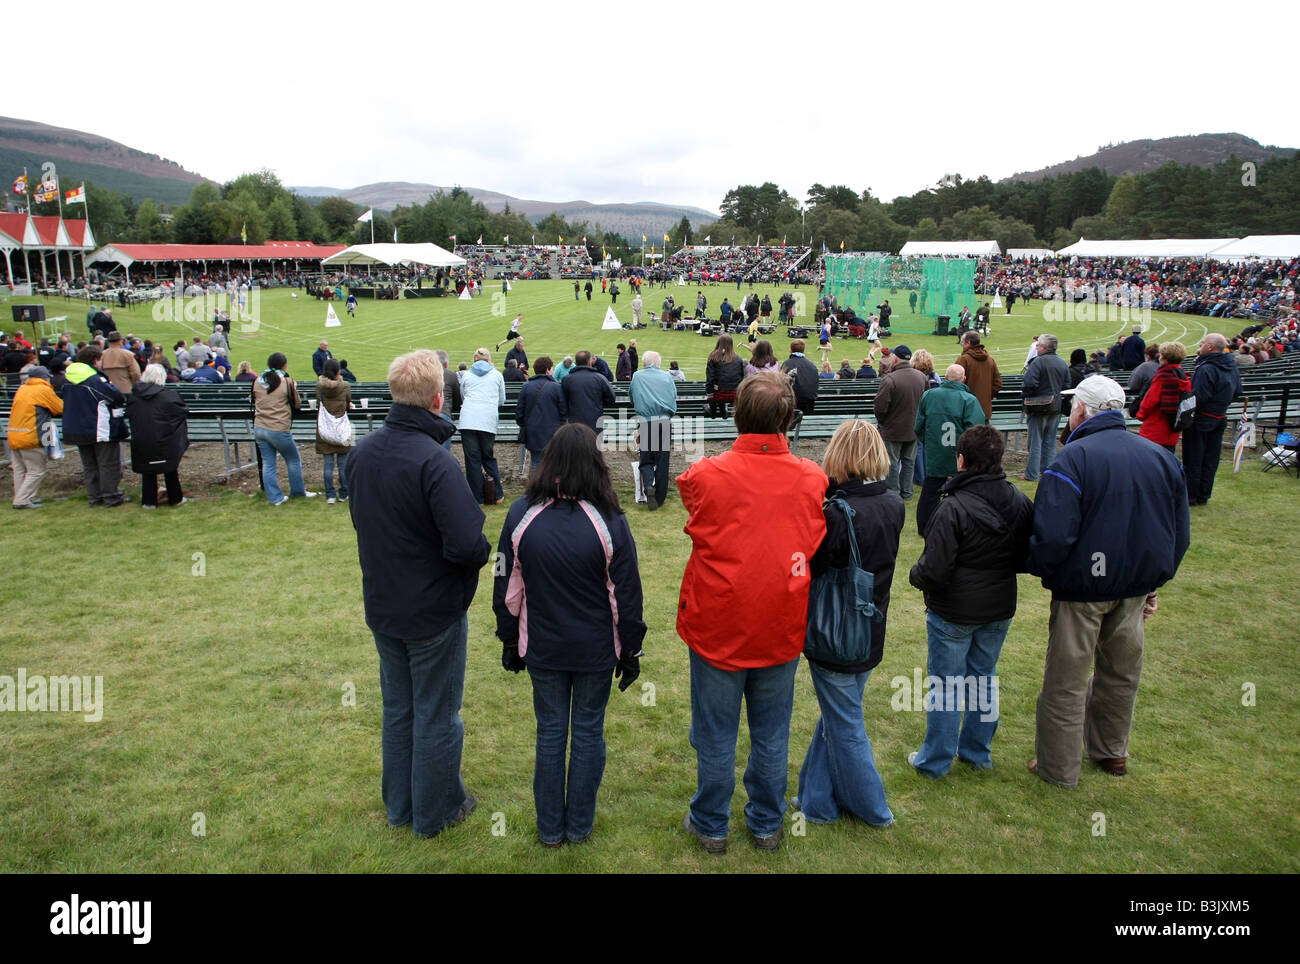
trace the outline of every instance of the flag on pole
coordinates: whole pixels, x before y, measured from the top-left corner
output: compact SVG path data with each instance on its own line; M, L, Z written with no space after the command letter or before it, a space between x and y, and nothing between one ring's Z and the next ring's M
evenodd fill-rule
M509 237L507 234L503 239L506 244L510 243L509 242Z
M559 244L563 244L564 240L562 236L557 235Z
M393 234L393 243L398 243L398 232L396 227L394 227Z
M608 257L607 250L602 246L602 254L603 260L607 261Z
M583 235L582 240L582 244L585 245L587 244L587 237Z
M786 240L787 240L784 236L782 242L781 246L782 248L786 247Z
M449 238L453 244L454 245L455 245L457 238L457 236L453 234L453 235L449 236Z
M711 236L706 236L704 240L706 244L711 242Z
M373 215L373 208L369 209L356 219L356 223L366 223L372 221Z
M241 227L241 242L247 244L247 238L246 223L245 221Z
M824 240L823 241L822 246L823 254L824 254L828 253L828 249L826 244Z
M69 204L74 204L79 203L84 205L86 201L84 182L78 188L65 192L64 203Z
M643 242L643 246L647 241L647 236L643 234L642 240Z
M666 244L670 242L670 238L668 234L666 232L663 237L663 239Z
M15 179L12 186L12 193L21 195L26 193L28 186L28 180L26 172Z
M477 239L476 244L481 246L483 244L483 240L482 235L479 235Z
M1234 455L1233 459L1234 469L1234 474L1238 473L1245 449L1253 434L1253 425L1243 406L1243 412L1241 417L1234 447Z
M839 247L841 251L843 251L845 246L845 242L846 241L842 240Z

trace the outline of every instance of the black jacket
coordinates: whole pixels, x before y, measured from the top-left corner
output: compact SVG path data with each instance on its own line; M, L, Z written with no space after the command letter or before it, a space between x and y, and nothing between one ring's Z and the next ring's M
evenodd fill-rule
M853 666L840 666L817 661L819 665L841 672L856 673L871 671L881 661L887 625L887 615L900 535L905 519L905 506L899 494L888 490L883 481L869 482L850 480L842 484L832 484L827 491L828 498L840 491L854 512L853 523L862 568L874 574L873 602L882 616L872 624L872 650L867 662ZM849 564L850 552L845 516L840 508L828 504L825 508L827 532L811 563L811 573L815 578L831 567L842 567Z
M926 526L924 551L910 572L910 584L923 591L927 608L946 620L963 625L979 625L1014 617L1017 600L1017 573L1027 571L1028 544L1033 530L1034 504L1007 480L1004 473L984 474L960 472L941 488L941 499Z
M138 473L167 473L177 471L183 455L188 448L187 411L185 403L174 389L139 381L126 397L126 416L130 424L132 470Z
M781 367L782 371L786 373L794 373L793 382L797 408L801 402L815 402L818 396L819 388L819 373L816 365L804 356L800 355L791 355Z
M1234 399L1242 390L1239 367L1230 355L1220 351L1198 356L1192 380L1194 393L1197 400L1197 415L1223 416Z
M1070 372L1068 364L1054 352L1046 352L1032 359L1025 372L1022 383L1022 396L1026 399L1058 395L1070 385Z
M595 431L600 431L599 421L606 407L612 407L615 403L615 398L609 381L591 366L577 366L568 373L560 384L567 409L568 422L580 422L589 426Z
M362 437L354 446L346 467L350 514L357 536L367 626L375 632L402 640L426 640L446 630L466 613L478 586L478 571L488 560L492 549L482 530L486 518L457 460L441 446L456 430L451 422L421 408L394 403L381 428Z
M744 376L744 363L738 356L730 363L725 363L709 360L706 365L706 392L733 392L737 390Z
M539 452L543 450L559 427L565 422L568 410L562 386L550 374L536 375L521 387L517 401L515 420L521 427L520 437L530 452Z

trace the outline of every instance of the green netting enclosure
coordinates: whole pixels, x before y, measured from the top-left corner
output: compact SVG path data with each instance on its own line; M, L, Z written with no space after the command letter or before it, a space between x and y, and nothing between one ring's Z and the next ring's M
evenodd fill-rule
M851 254L829 255L825 256L826 275L824 293L834 298L840 307L852 307L861 317L873 312L888 299L891 309L891 331L928 334L934 330L933 319L945 314L955 319L963 305L969 306L972 314L978 306L974 289L975 258L912 258L869 256Z

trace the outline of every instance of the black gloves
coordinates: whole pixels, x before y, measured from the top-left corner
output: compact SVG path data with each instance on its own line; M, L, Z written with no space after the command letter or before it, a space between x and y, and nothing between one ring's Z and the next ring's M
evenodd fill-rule
M518 673L526 668L526 664L523 658L518 654L518 643L504 643L502 654L502 666L504 670L515 673Z
M640 658L644 652L640 650L634 654L625 653L620 657L619 662L614 671L615 678L622 677L619 686L620 692L625 692L640 675Z

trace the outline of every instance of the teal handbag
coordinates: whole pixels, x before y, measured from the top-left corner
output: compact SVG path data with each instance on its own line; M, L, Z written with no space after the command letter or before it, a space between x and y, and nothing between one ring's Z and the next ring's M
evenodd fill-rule
M808 610L807 626L804 655L820 662L848 666L867 662L872 648L872 623L879 615L873 601L874 575L861 568L859 550L852 522L855 512L838 492L828 504L840 507L846 516L851 557L849 565L841 568L831 568L812 580Z

